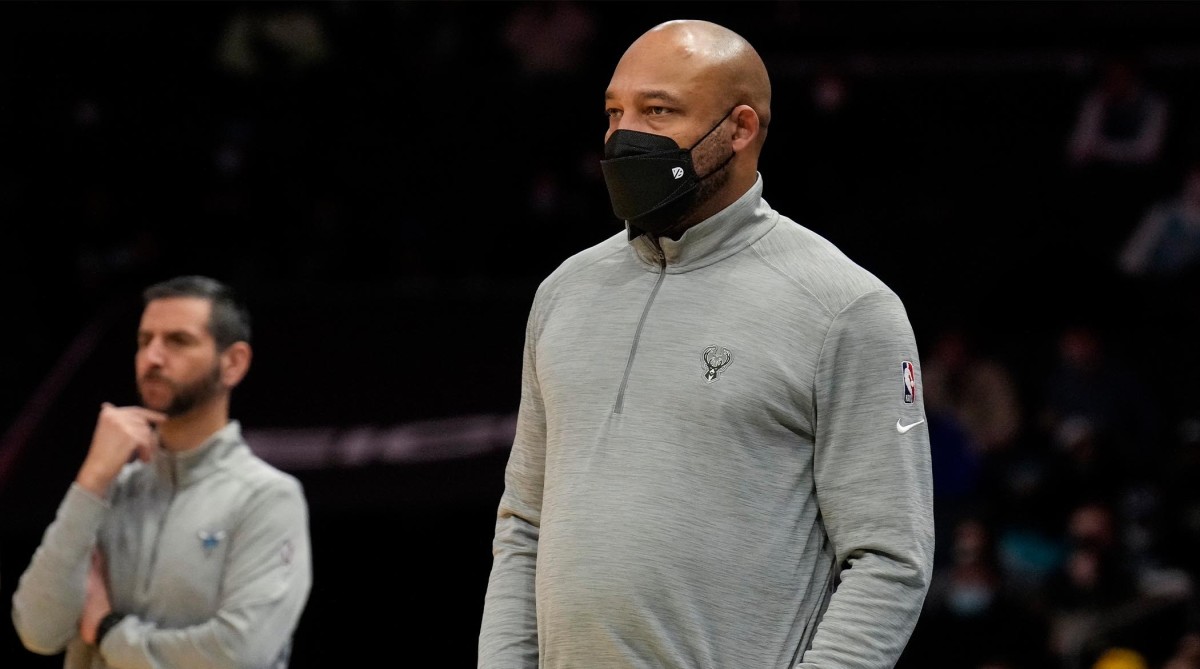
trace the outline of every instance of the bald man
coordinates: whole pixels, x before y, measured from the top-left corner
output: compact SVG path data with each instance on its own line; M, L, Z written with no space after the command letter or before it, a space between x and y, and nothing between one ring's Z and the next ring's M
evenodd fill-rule
M768 206L757 164L770 121L770 84L764 64L750 44L725 27L702 21L671 21L645 32L623 53L604 97L609 122L601 165L614 210L625 230L565 261L539 286L527 323L519 420L499 505L479 643L479 668L760 669L770 667L884 668L895 665L914 627L929 585L933 548L931 467L917 347L903 304L892 290L828 242Z

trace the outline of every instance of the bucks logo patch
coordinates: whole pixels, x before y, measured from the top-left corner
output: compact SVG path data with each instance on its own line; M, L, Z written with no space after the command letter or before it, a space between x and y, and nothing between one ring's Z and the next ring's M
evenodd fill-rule
M732 362L732 352L727 348L715 345L710 345L703 352L702 357L706 370L704 377L706 383L712 383L719 379L721 374Z

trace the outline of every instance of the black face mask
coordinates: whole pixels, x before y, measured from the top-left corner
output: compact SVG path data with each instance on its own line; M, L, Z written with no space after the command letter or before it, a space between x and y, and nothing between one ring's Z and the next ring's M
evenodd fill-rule
M734 152L718 166L702 177L695 173L691 152L720 126L734 109L732 108L690 148L684 149L669 137L632 130L618 129L611 134L604 147L604 158L601 165L615 215L641 230L658 236L678 223L693 207L700 183L725 167L734 156Z

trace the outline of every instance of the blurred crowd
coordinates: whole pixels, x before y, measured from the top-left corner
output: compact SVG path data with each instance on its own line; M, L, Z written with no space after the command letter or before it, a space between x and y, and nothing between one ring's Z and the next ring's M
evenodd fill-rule
M1154 32L1141 43L1088 42L1069 29L1038 33L1042 43L1006 45L1003 22L979 45L905 42L882 29L838 46L850 14L814 3L762 2L751 12L688 5L686 10L737 28L761 50L775 83L775 118L762 162L767 201L834 242L899 291L918 331L932 444L939 534L935 581L903 665L997 669L1200 669L1200 345L1200 42ZM396 2L31 5L6 8L23 25L0 112L6 130L0 196L9 243L0 247L0 262L31 290L13 297L12 313L36 325L7 333L6 421L70 336L109 298L168 272L201 271L241 284L352 289L365 285L485 291L502 284L531 288L568 255L618 231L598 167L603 135L602 93L621 44L680 10L680 5L564 2ZM1135 22L1154 12L1200 18L1186 6L1103 4L1114 31L1123 6ZM962 56L921 59L940 46Z
M1195 342L1200 341L1200 158L1187 90L1155 83L1138 53L1113 49L1096 60L1090 85L1081 91L1063 143L1063 165L1053 184L1058 196L1050 205L1072 213L1060 219L1086 242L1060 261L1068 272L1059 313L1039 324L1037 312L1017 315L1026 334L1014 359L988 348L985 336L965 322L939 330L926 347L925 376L938 505L939 553L934 586L908 656L914 663L994 669L1026 667L1073 669L1188 669L1200 667L1200 635L1196 590L1200 569L1200 397L1189 380L1200 368ZM1049 353L1037 365L1022 366L1015 362L1040 345Z

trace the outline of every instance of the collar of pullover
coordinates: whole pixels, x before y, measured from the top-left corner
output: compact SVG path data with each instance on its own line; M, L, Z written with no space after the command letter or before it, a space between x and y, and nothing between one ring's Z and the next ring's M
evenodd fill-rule
M778 220L778 214L762 198L763 182L760 174L754 185L736 201L711 217L686 230L678 241L662 236L656 242L643 233L629 241L639 258L656 271L661 263L660 259L666 257L667 273L680 273L700 268L719 261L748 247L768 232Z
M195 481L203 478L218 467L221 460L242 442L240 424L237 420L232 420L199 446L180 453L176 453L160 449L156 455L156 465L163 474L171 477L178 487L182 488Z

